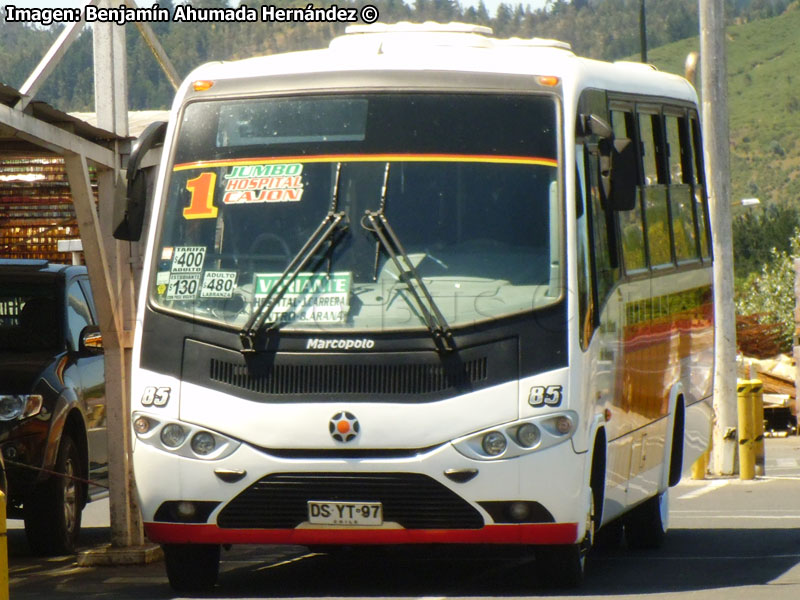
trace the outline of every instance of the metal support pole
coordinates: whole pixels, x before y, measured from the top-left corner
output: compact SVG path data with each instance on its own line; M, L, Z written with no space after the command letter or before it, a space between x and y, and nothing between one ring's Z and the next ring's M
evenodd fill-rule
M108 434L111 536L112 546L118 548L143 545L144 538L130 462L131 442L131 428L129 422L129 384L131 335L127 327L133 322L132 275L130 265L123 259L130 251L112 238L109 220L116 186L119 179L119 147L117 149L118 164L98 175L99 213L99 233L106 255L110 257L108 268L109 284L114 293L119 343L107 348L105 353L108 418L107 428ZM128 136L127 75L125 37L125 28L109 23L94 23L95 108L98 127L111 131L120 136ZM100 0L100 6L119 6L119 0Z
M730 204L730 158L727 89L726 81L727 73L724 30L724 0L700 0L700 22L702 101L702 115L704 130L704 150L713 244L713 280L715 312L715 353L713 397L714 416L713 449L714 460L713 471L718 475L732 475L735 469L736 431L736 337L733 276L732 223Z

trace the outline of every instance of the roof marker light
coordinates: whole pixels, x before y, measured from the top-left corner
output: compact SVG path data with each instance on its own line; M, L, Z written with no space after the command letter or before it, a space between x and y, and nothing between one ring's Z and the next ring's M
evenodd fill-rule
M192 83L192 88L193 86L194 91L206 91L211 88L214 84L214 82L210 80L197 80Z
M551 87L558 85L560 82L560 78L556 76L537 76L537 80L540 85Z

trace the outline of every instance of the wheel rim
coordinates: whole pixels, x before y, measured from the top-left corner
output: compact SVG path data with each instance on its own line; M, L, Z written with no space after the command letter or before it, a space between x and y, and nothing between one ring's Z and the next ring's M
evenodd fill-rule
M66 461L64 467L62 480L63 498L63 510L65 530L71 535L75 529L77 518L78 488L76 483L73 478L76 472L75 463L71 456Z

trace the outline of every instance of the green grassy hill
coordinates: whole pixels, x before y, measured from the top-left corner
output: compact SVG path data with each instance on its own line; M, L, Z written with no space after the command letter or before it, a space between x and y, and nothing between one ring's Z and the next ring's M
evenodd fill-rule
M759 197L763 203L794 204L800 200L800 145L797 138L800 133L800 44L797 39L800 28L800 2L796 2L782 16L729 27L727 31L728 69L728 84L730 121L732 185L732 200L748 197ZM683 74L685 58L690 51L699 50L699 38L691 38L648 51L648 60L664 71Z

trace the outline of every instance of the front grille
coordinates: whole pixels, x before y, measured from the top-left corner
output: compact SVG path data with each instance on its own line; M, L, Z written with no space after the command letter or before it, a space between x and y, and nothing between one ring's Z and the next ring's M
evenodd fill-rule
M460 368L447 369L439 364L272 364L271 368L255 375L251 374L246 365L210 358L210 380L261 394L367 394L376 395L427 394L479 384L487 379L487 359L483 357L465 362Z
M434 351L405 351L333 353L265 352L247 356L238 351L190 339L185 342L182 371L184 381L252 401L268 403L321 402L357 402L430 403L517 380L519 376L517 339L508 338L477 346L461 348L456 352L440 354Z
M307 501L382 502L384 521L395 522L408 529L477 529L484 526L483 519L478 511L448 488L425 475L404 473L370 473L360 474L326 473L286 473L266 476L248 488L231 501L218 515L218 525L223 528L272 529L290 529L307 520Z

